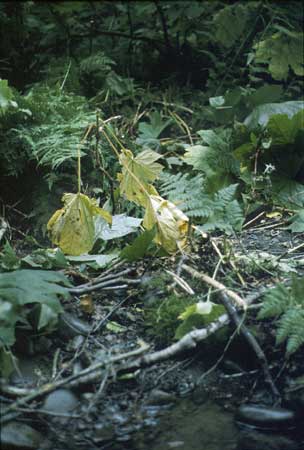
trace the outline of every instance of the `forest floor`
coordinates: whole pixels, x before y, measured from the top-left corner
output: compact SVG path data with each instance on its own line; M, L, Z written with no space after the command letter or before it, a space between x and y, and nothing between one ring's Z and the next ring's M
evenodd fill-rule
M303 359L298 351L291 359L286 359L284 346L274 347L275 337L272 321L257 321L256 316L263 289L273 286L291 270L304 275L304 261L303 234L287 232L278 218L260 221L243 230L240 234L227 238L221 236L193 241L192 251L186 259L180 256L143 260L135 263L124 263L109 270L107 274L121 284L126 276L129 282L125 288L112 290L96 290L83 296L75 295L74 301L64 302L64 313L56 332L50 335L33 337L24 334L17 339L16 354L19 358L19 369L11 377L3 403L4 407L10 407L15 419L24 421L34 433L31 448L56 450L94 448L115 450L152 448L150 444L158 438L159 426L182 399L189 399L197 405L217 404L229 414L232 429L233 414L241 404L249 402L291 407L289 390L304 372ZM158 350L172 348L172 327L176 322L176 318L162 317L158 306L174 291L183 292L181 280L199 296L208 292L200 280L193 280L190 274L181 270L181 258L196 271L208 273L245 299L256 295L256 300L248 311L246 323L264 351L272 378L281 396L281 400L275 399L254 350L230 323L224 339L215 340L213 334L190 350L182 347L170 357L170 350L161 358ZM191 445L177 439L162 448L192 449ZM81 273L67 272L76 284L81 284ZM16 433L24 433L14 421L8 424ZM237 440L235 436L225 448L234 450ZM24 448L19 445L11 446L7 433L1 437L8 440L7 448ZM290 448L300 448L298 439L293 446L289 443ZM159 355L149 361L149 354ZM164 320L164 326L156 321Z

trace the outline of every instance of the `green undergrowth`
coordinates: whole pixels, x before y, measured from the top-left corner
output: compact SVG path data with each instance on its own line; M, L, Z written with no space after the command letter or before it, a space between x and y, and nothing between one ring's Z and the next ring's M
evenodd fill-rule
M155 184L144 187L149 195L162 194L161 207L153 217L169 218L169 227L173 232L178 207L199 233L232 235L241 231L246 220L262 208L275 214L279 211L286 227L291 233L302 233L304 229L304 165L303 48L302 14L296 2L195 2L105 2L53 2L46 7L38 2L3 2L0 6L0 44L2 69L0 83L0 214L0 274L1 278L0 307L4 308L0 332L2 358L6 359L16 327L27 325L30 310L44 312L35 330L49 323L54 327L59 310L57 295L63 284L56 280L55 270L74 267L90 276L118 257L134 262L144 257L168 255L155 244L155 228L143 231L144 206L139 202L131 203L120 191L121 166L104 132L107 120L107 130L117 148L131 151L134 157L143 153L155 159L141 166L142 179L155 180ZM90 255L79 255L73 261L59 249L49 249L46 240L46 224L52 212L59 207L61 195L75 190L77 178L82 192L114 216L112 225L94 222ZM207 305L209 313L197 311L198 297L173 295L166 290L167 278L150 283L157 295L143 302L147 332L163 345L181 337L189 331L206 326L222 312L220 305ZM280 285L267 296L259 318L275 317L279 344L286 341L288 355L301 347L302 306L297 282L293 280L290 288ZM296 264L287 266L266 254L250 253L239 263L250 277L264 274L281 276L297 269ZM36 281L37 292L20 299L11 283L21 281ZM43 294L49 287L48 276L54 276L52 306ZM23 248L29 248L29 243L43 242L39 249L20 252L17 245L23 240ZM78 149L80 153L82 184L76 170ZM137 186L132 195L143 190ZM163 168L161 176L158 162Z

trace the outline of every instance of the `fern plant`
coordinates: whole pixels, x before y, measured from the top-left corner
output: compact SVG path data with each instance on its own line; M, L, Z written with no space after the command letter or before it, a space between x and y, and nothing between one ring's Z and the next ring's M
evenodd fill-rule
M63 93L58 89L51 89L46 87L38 86L31 91L22 100L24 104L28 107L32 115L30 124L21 124L13 129L14 139L19 141L19 146L26 148L32 159L36 159L39 164L53 169L57 168L66 161L77 158L77 147L81 137L88 124L95 121L95 114L88 109L86 101L84 97ZM81 150L85 151L85 145Z
M304 326L304 300L303 296L304 288L304 278L294 276L292 279L291 286L287 287L279 283L275 288L268 291L264 298L263 306L258 315L259 319L274 317L277 322L276 344L278 345L286 341L286 352L288 356L293 353L301 347L304 343L304 336L303 332Z
M236 198L237 184L233 184L218 191L212 195L205 192L205 178L200 174L191 178L189 175L180 173L175 175L170 175L166 174L161 176L161 192L173 202L178 205L188 216L193 218L201 227L202 230L207 231L219 229L230 234L233 230L240 230L244 219L243 211Z

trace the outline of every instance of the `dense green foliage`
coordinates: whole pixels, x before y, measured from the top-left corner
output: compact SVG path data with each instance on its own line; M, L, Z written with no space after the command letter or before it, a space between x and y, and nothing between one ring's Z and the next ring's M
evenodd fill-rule
M304 192L303 41L303 11L297 1L268 2L176 1L54 2L1 2L0 7L0 199L4 209L20 200L20 207L29 219L26 230L40 240L46 233L46 223L63 193L75 191L77 151L79 147L82 161L82 192L97 199L104 208L114 214L124 212L141 219L144 214L142 205L129 203L125 196L120 197L117 175L121 168L104 133L105 121L115 144L129 149L136 155L149 150L157 152L164 170L155 187L164 197L173 202L203 231L220 230L229 234L241 229L246 216L262 205L279 206L293 214L289 228L294 232L303 231ZM154 228L127 246L121 240L116 244L100 243L96 229L95 252L122 250L121 256L131 261L144 256L153 246ZM5 272L23 267L20 259L6 243L1 253L0 271ZM0 291L2 305L11 311L10 339L1 338L9 345L13 342L14 325L19 319L21 305L13 296L8 302ZM289 336L288 351L293 352L301 343L289 328L289 308L280 319L279 340ZM57 263L43 252L36 253L31 262L40 258L39 268L53 269L68 264L62 253ZM168 329L168 335L173 336L178 322L176 313L171 324L157 322L160 332ZM179 307L173 302L161 308L163 316L174 307Z

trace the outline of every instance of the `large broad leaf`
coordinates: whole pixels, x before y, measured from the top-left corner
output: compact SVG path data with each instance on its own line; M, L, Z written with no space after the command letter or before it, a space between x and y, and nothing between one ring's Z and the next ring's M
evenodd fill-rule
M118 253L112 253L114 254L96 255L86 255L88 254L77 256L68 256L67 259L72 262L80 264L86 264L92 267L101 268L103 268L107 266L112 261L118 257Z
M291 32L283 27L279 27L285 32L279 32L274 34L265 40L261 41L255 45L256 52L255 61L263 64L268 63L269 65L269 70L272 76L276 80L282 80L287 78L290 67L296 75L302 76L304 75L303 54L304 49L303 46L303 33Z
M187 146L185 154L183 158L186 163L193 166L193 168L204 172L207 176L211 176L215 173L213 168L209 161L212 156L212 148L198 144L197 145Z
M295 114L304 109L304 101L288 101L283 103L269 103L257 106L248 117L244 121L245 125L252 131L260 126L265 127L271 117L276 114L286 114L291 119Z
M216 29L215 36L218 41L227 48L231 48L239 38L241 38L248 26L248 22L250 18L250 9L247 4L238 3L233 5L227 5L220 9L218 13L214 15L213 22Z
M290 144L294 142L300 130L304 130L304 109L303 109L294 114L290 119L287 114L278 114L271 116L267 124L267 129L272 139L272 145L286 145Z
M139 145L153 146L154 148L159 146L159 137L164 130L172 123L171 118L164 122L159 112L156 111L150 115L150 123L144 122L139 123L139 135L136 141Z
M144 257L151 243L155 236L155 230L154 229L150 230L147 230L135 238L135 239L131 244L126 246L120 253L120 257L129 261L135 261Z
M281 178L277 180L274 180L272 184L273 188L272 187L273 193L273 198L275 202L286 208L296 209L304 207L304 185L293 180L286 178Z
M81 193L75 194L64 194L62 200L65 206L61 209L56 211L49 221L47 225L51 240L54 244L59 246L64 253L77 256L90 251L94 245L95 239L95 232L94 217L99 215L111 223L111 215L106 211L98 207L96 200L90 198Z
M122 237L132 233L136 232L139 226L141 225L142 219L135 218L128 216L124 214L114 215L112 218L112 225L110 228L109 224L100 217L96 217L95 222L95 240L101 239L104 241L110 240Z
M12 345L15 340L15 326L17 322L25 320L25 312L24 305L36 303L40 305L40 311L36 326L39 329L49 324L56 322L58 314L63 311L60 303L58 297L69 298L70 296L68 289L71 285L68 280L63 274L51 271L37 270L19 270L17 271L0 274L0 345Z
M154 239L157 244L162 246L168 253L173 253L178 249L182 248L186 244L188 229L188 224L189 220L187 216L172 203L159 196L151 195L147 203L145 216L144 217L143 226L150 231L155 225L157 231Z
M145 191L151 193L151 183L158 178L163 167L159 163L155 162L162 156L152 150L146 150L142 152L135 157L130 150L123 150L120 156L120 162L123 167L121 176L120 177L120 193L126 195L127 199L143 206L145 206L146 200L146 195Z
M304 232L304 209L300 209L295 215L292 220L292 222L290 226L287 228L289 229L293 232Z

